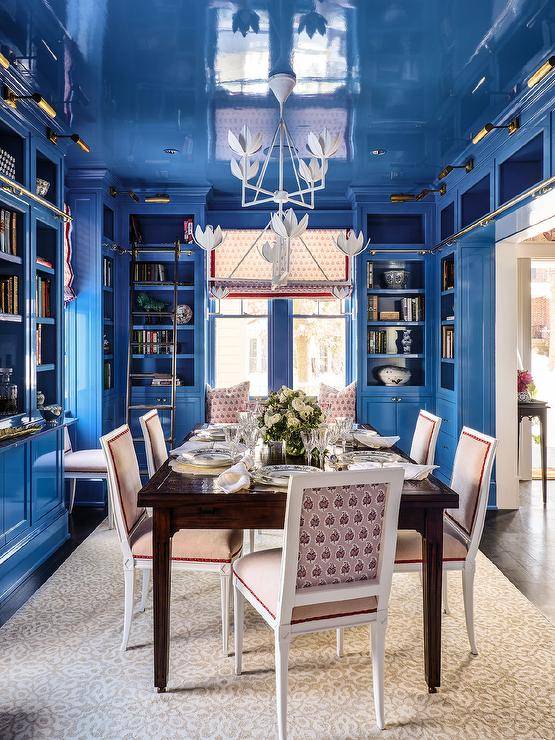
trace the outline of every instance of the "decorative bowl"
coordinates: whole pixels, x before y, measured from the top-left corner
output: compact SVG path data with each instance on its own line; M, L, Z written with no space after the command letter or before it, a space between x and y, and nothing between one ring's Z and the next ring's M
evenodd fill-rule
M41 197L45 197L49 190L50 186L50 182L44 179L36 177L36 194Z
M193 315L193 312L190 306L183 304L177 306L176 321L178 325L188 324L190 322Z
M51 404L46 406L39 408L39 410L44 419L48 423L56 422L61 415L63 411L63 407L57 404Z
M386 288L396 289L397 288L405 288L408 281L409 274L407 270L400 268L384 270L383 277Z
M410 380L412 373L407 368L394 365L383 365L377 371L378 377L383 384L387 386L398 386L405 385Z

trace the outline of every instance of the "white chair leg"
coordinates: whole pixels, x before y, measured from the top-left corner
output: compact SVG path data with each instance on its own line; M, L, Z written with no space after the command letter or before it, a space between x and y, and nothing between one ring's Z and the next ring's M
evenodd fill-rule
M221 612L222 634L223 651L225 656L228 656L229 624L229 607L230 587L231 573L220 573L221 587Z
M255 529L250 529L252 530L248 530L249 538L249 552L254 552L255 546Z
M373 678L373 688L376 723L379 729L383 730L385 726L384 713L384 668L385 646L386 617L381 621L372 622L370 627L371 639L372 660Z
M477 655L478 653L476 646L474 627L474 581L475 569L474 564L470 565L465 565L462 574L463 595L464 603L466 627L472 655Z
M69 509L69 513L72 513L74 506L76 491L76 487L77 479L73 478L71 479L70 480L70 490Z
M240 675L242 671L243 633L244 635L244 598L242 593L236 588L234 588L234 641L235 663L235 675Z
M336 628L336 649L337 657L339 658L343 657L344 651L344 628Z
M133 614L134 596L134 568L124 568L124 583L125 587L124 604L124 622L123 635L121 649L124 652L127 648Z
M142 592L140 604L139 609L140 612L144 612L146 608L146 605L148 598L151 570L150 568L146 568L142 570Z
M287 736L287 702L288 680L288 658L290 642L290 636L281 637L277 631L275 634L275 662L276 684L276 697L278 728L278 736L279 740L285 740Z
M451 614L450 613L448 601L448 584L447 571L443 569L442 580L442 588L443 608L443 612L447 615Z
M114 523L112 507L109 491L107 491L107 525L109 530L114 529Z

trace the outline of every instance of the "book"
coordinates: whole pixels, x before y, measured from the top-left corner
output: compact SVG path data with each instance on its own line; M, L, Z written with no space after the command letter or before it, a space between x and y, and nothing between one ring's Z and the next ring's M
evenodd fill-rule
M442 346L441 353L442 359L453 359L455 347L454 346L455 341L454 328L449 326L442 326Z
M17 255L17 216L16 212L5 209L0 209L0 251L8 254Z
M36 260L37 265L40 265L48 268L53 269L53 264L49 261L37 255Z
M184 243L187 244L193 243L194 239L193 238L193 219L194 218L190 217L185 218L183 223L184 227Z
M371 261L367 262L367 287L369 288L373 288L374 286L373 273L373 264Z
M15 315L19 315L19 278L16 274L9 276L0 276L0 312L6 314Z

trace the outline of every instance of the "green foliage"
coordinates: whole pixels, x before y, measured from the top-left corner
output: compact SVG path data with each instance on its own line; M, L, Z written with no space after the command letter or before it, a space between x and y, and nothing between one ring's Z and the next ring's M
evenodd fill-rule
M264 441L283 440L292 447L301 446L300 435L301 431L305 431L316 428L325 420L322 410L315 401L311 399L301 390L295 391L283 385L280 390L270 394L268 398L262 405L262 410L258 421Z

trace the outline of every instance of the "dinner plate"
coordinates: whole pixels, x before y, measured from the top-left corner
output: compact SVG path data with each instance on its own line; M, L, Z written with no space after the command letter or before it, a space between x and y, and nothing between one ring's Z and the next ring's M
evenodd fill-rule
M380 463L393 462L397 462L403 459L400 455L390 452L366 450L356 450L341 454L339 457L340 462L346 464L365 462L375 462Z
M302 474L316 472L323 472L318 468L306 465L272 465L264 466L254 471L251 476L254 481L267 485L271 485L279 487L287 487L291 476L297 474Z
M200 449L180 454L177 459L182 462L199 467L222 467L231 465L238 461L241 456L232 457L230 450L224 447L214 447L210 448Z

